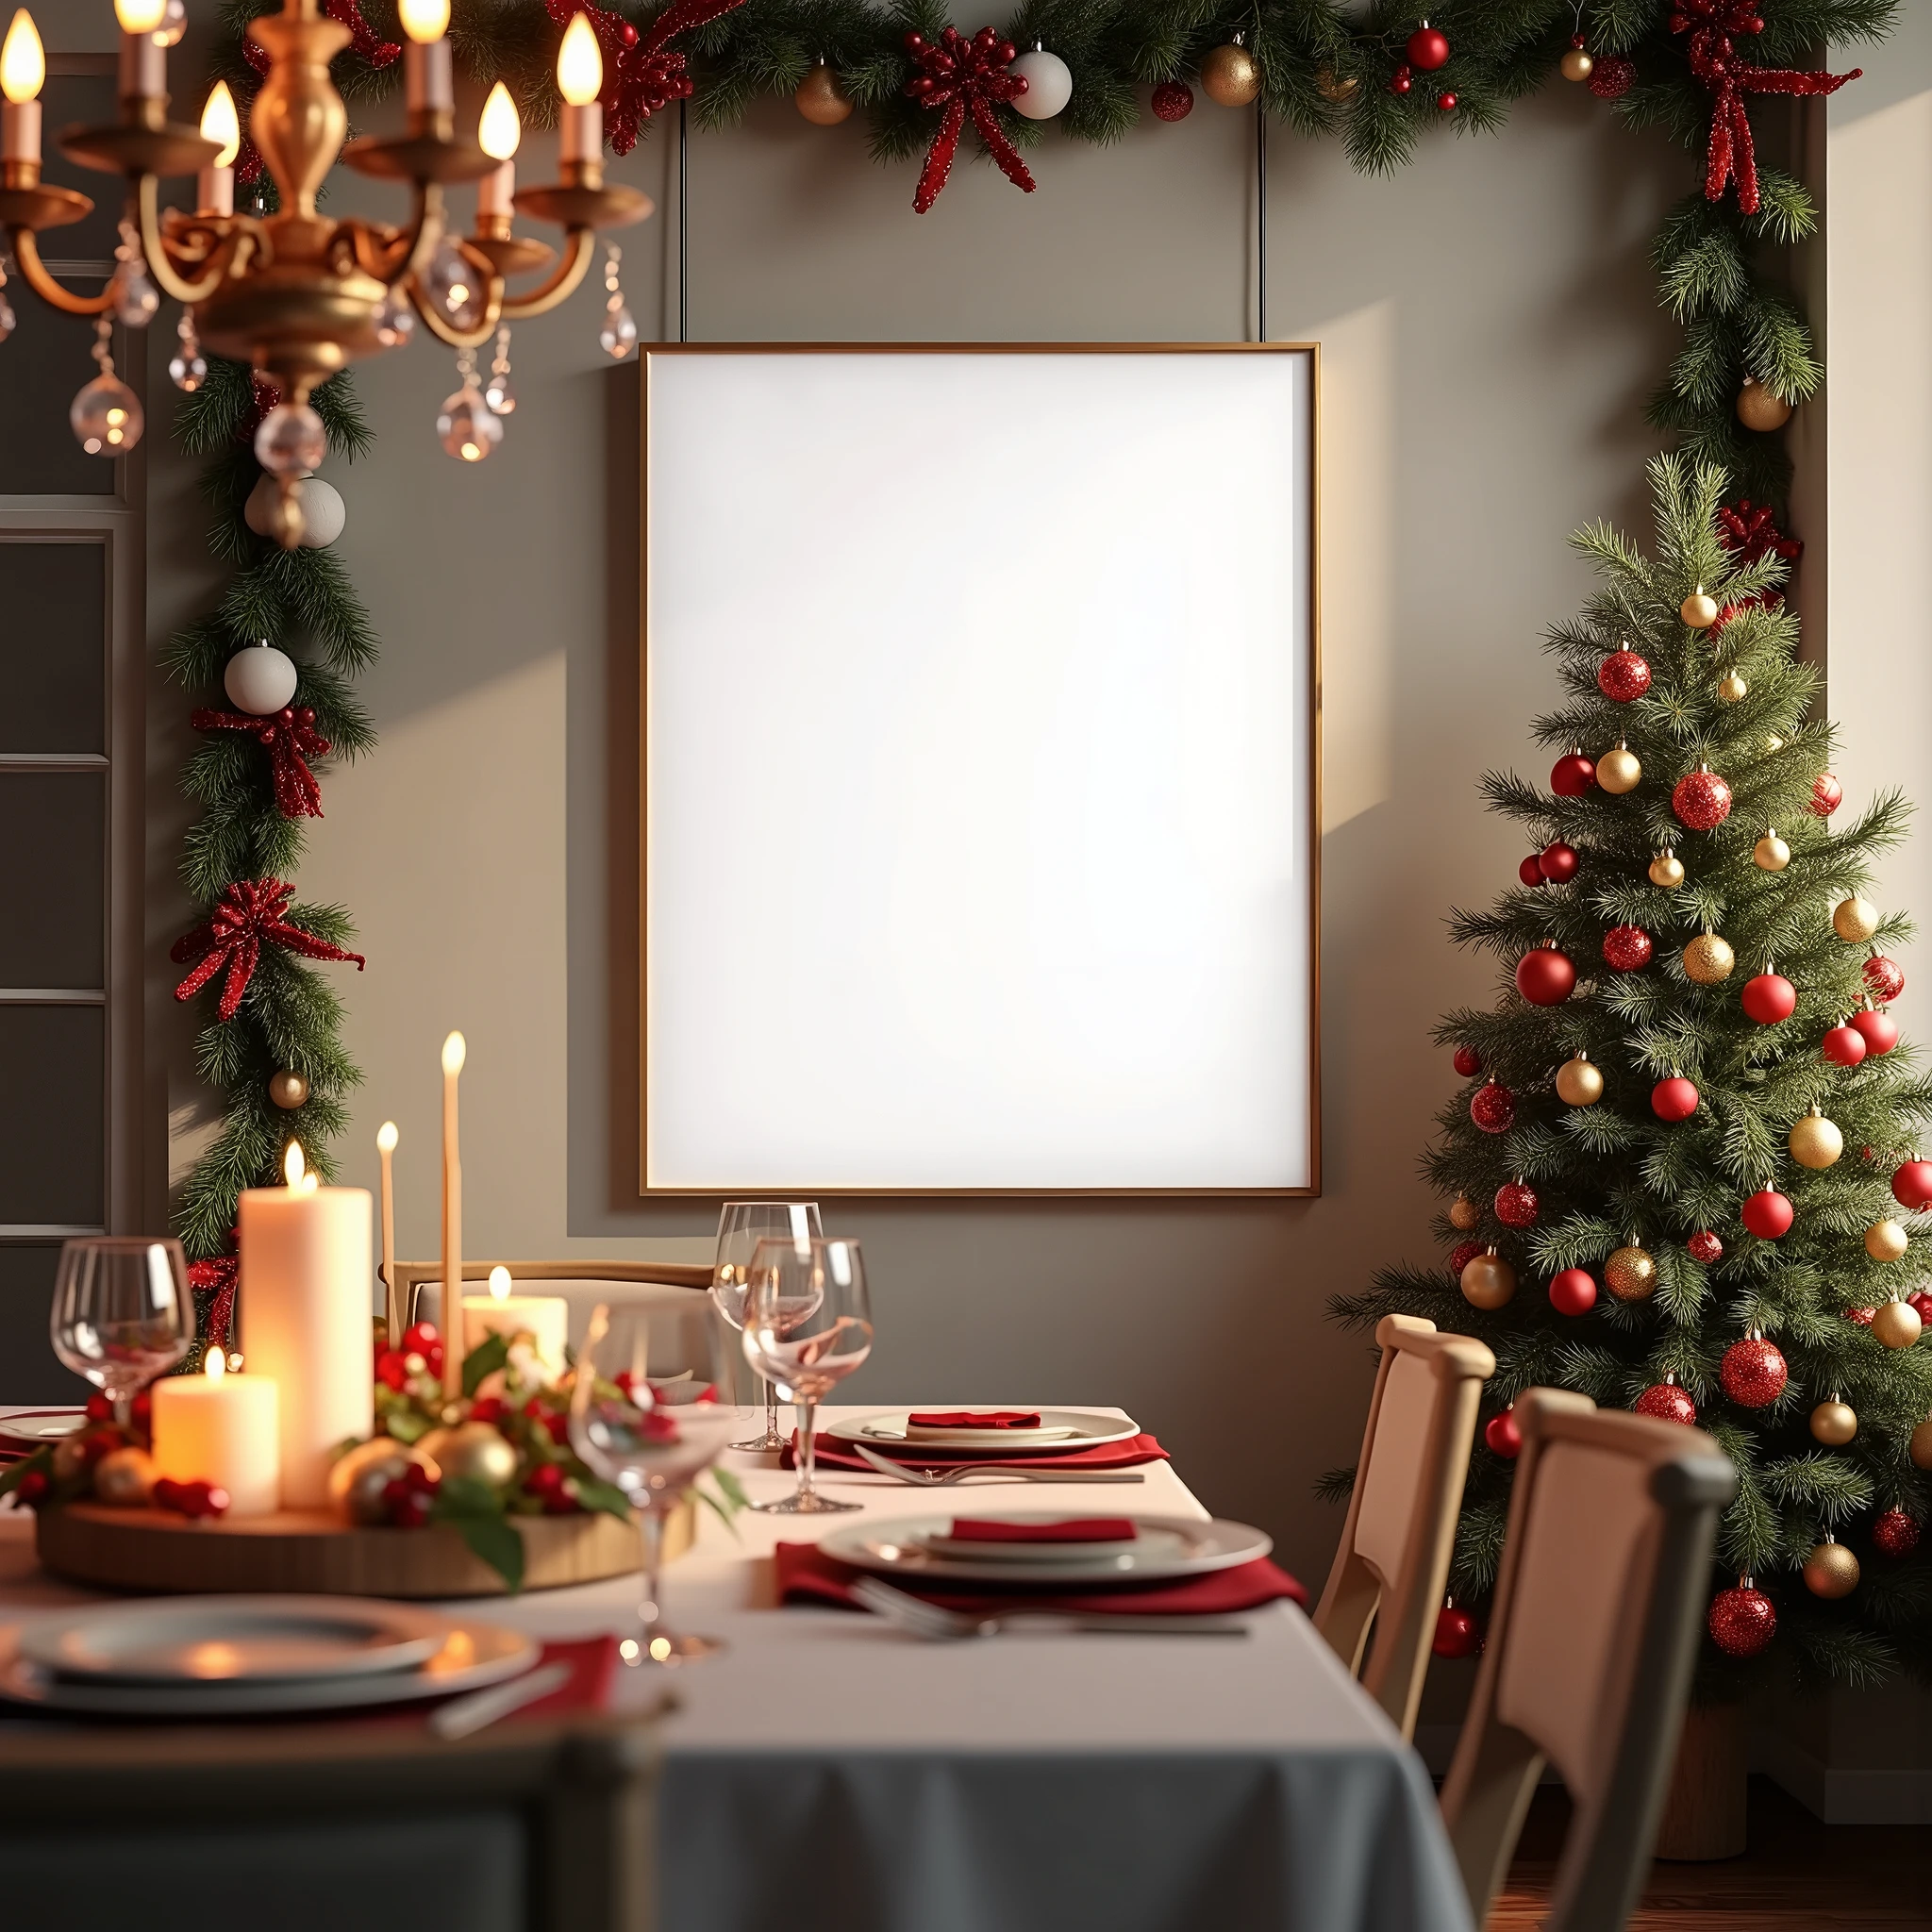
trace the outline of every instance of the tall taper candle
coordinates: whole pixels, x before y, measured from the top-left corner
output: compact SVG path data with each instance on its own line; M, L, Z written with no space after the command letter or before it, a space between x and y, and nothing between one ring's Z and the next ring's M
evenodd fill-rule
M0 162L9 163L8 186L33 185L38 181L42 152L42 108L38 97L44 82L45 62L42 45L30 14L21 8L14 14L0 48L0 93L6 97L0 108Z
M385 1315L389 1348L398 1349L408 1322L395 1276L392 1157L400 1136L394 1122L385 1122L378 1130L376 1141L380 1161L380 1206L382 1261L381 1273L385 1288Z
M454 1397L461 1394L463 1325L461 1309L462 1217L458 1117L458 1084L467 1056L464 1036L457 1030L446 1038L441 1056L443 1074L442 1155L441 1286L439 1326L444 1348L444 1394Z

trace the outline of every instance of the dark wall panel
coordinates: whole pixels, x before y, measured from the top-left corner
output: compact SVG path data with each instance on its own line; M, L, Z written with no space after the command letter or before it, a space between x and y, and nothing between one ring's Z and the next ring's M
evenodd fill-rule
M58 1243L0 1244L0 1359L7 1363L4 1400L20 1404L67 1404L81 1401L92 1391L89 1384L67 1370L54 1354L49 1339L49 1313L59 1248Z
M11 909L0 924L0 988L101 990L105 983L105 904L107 773L99 769L77 772L0 772L0 905Z
M105 1008L99 1006L0 1006L0 1223L99 1226L105 1222Z
M6 611L5 642L0 644L0 753L105 753L107 551L100 541L0 541L0 611Z

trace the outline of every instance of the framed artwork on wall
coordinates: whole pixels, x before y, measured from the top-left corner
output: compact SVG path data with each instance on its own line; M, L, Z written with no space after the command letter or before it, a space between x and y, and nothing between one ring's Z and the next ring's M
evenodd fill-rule
M649 1196L806 1191L817 1194L1311 1194L1319 1191L1319 924L1318 355L1315 345L701 345L657 346L643 354L641 1192Z

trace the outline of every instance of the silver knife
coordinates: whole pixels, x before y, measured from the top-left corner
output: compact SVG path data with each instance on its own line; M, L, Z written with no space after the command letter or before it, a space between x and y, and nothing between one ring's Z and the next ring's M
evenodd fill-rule
M1049 1483L1135 1484L1145 1482L1144 1474L1138 1471L1118 1472L1046 1470L1022 1463L976 1462L950 1467L960 1472L956 1480L963 1481L965 1475L992 1471L1010 1480ZM931 1474L927 1468L898 1462L856 1442L850 1447L875 1471L915 1487L932 1486L924 1480Z
M457 1698L440 1707L429 1718L428 1726L433 1734L446 1742L464 1739L561 1688L570 1679L571 1666L558 1661L517 1678Z

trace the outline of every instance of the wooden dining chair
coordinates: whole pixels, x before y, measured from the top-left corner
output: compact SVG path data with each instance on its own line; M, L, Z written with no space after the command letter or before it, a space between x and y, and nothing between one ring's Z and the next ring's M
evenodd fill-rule
M1382 1351L1348 1514L1327 1584L1314 1615L1316 1627L1408 1740L1412 1736L1447 1574L1483 1387L1496 1367L1491 1349L1470 1338L1441 1333L1426 1319L1389 1314L1375 1329Z
M587 1257L562 1260L465 1260L461 1271L464 1283L486 1282L493 1267L506 1266L516 1283L544 1283L543 1291L559 1295L570 1304L570 1340L573 1345L580 1343L596 1303L621 1296L624 1287L641 1285L672 1286L708 1291L712 1276L710 1265ZM394 1315L404 1328L418 1319L440 1320L441 1268L441 1262L400 1262L395 1263Z
M1671 1774L1710 1580L1717 1517L1737 1488L1732 1463L1704 1432L1630 1413L1598 1411L1585 1396L1532 1389L1515 1404L1524 1438L1483 1662L1442 1796L1441 1807L1475 1922L1480 1925L1504 1881L1531 1796L1547 1760L1558 1771L1575 1805L1542 1932L1621 1932L1640 1897Z
M160 1728L9 1726L0 1730L0 1884L8 1924L74 1932L124 1932L131 1917L152 1932L331 1932L369 1924L410 1925L412 1932L649 1932L655 1921L652 1828L659 1749L651 1720L581 1719L556 1723L507 1723L462 1743L442 1744L401 1720L393 1732L370 1724Z

